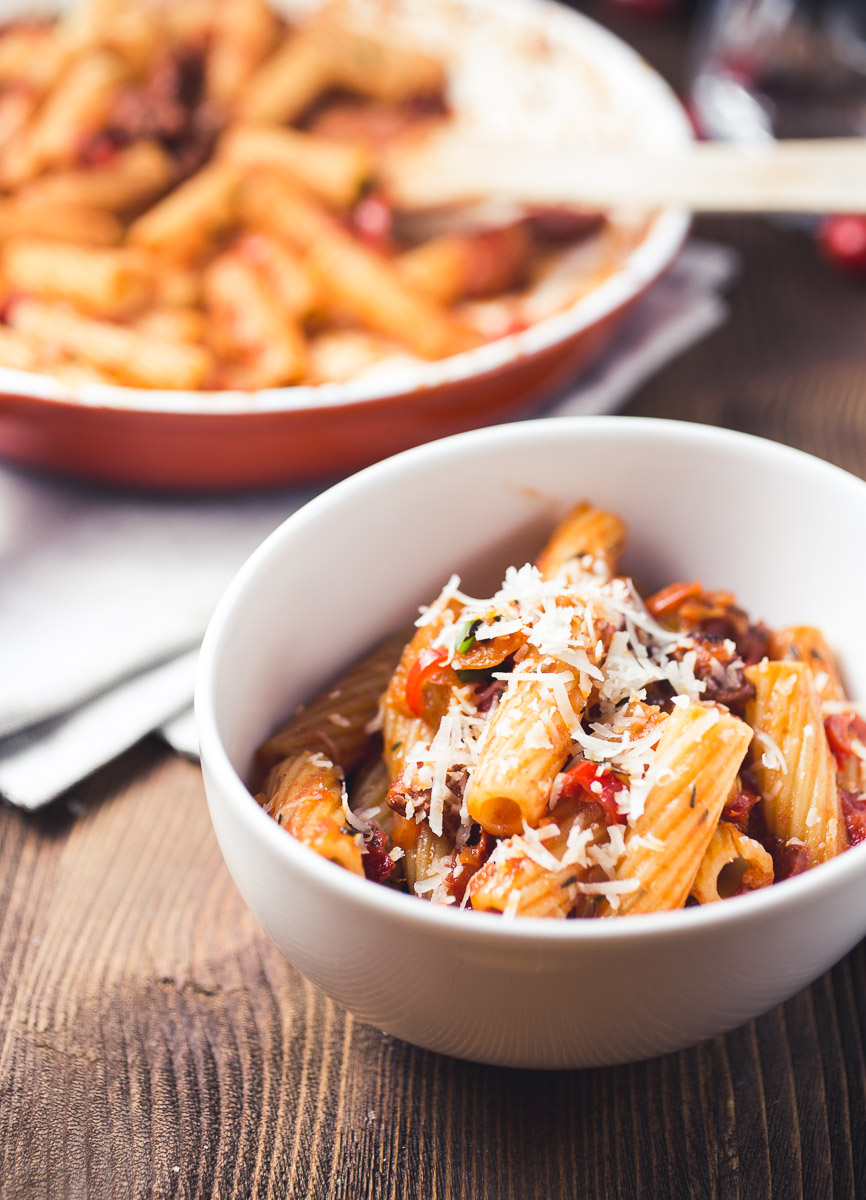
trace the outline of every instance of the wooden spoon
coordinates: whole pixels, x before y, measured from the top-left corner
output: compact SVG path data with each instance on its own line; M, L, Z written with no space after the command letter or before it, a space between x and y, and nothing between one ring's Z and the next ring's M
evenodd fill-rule
M594 209L622 207L652 210L670 206L685 207L697 212L732 213L866 213L866 138L793 140L752 144L695 141L680 147L629 152L579 148L568 151L475 141L463 134L452 132L431 137L413 147L403 146L383 163L383 180L396 207L411 210L461 206L490 198L534 205L561 205Z

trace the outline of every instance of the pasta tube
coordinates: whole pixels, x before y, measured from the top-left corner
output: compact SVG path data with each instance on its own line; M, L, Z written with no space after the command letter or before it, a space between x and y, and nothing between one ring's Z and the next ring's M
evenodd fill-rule
M342 803L343 786L340 776L332 763L320 753L304 752L281 763L275 775L273 794L262 799L262 806L284 829L317 853L358 875L363 875L362 853L354 834L347 831Z
M37 236L46 241L76 243L85 246L116 246L123 239L123 228L119 221L110 213L91 208L61 204L46 204L36 205L18 200L0 201L0 239L25 236Z
M772 633L769 640L768 655L772 660L800 661L808 665L812 672L815 687L822 701L842 700L845 695L843 684L834 655L820 630L809 626L794 626Z
M397 271L407 283L444 304L452 304L462 299L479 298L511 290L521 285L525 280L532 250L531 238L525 224L516 224L464 234L446 234L435 237L401 254L396 261Z
M374 758L364 763L359 769L351 789L350 804L353 811L361 815L364 820L390 835L394 817L394 813L387 803L389 784L387 770L381 758Z
M435 303L405 285L390 264L338 226L313 200L274 175L265 175L245 186L242 202L244 215L254 228L262 229L306 252L308 265L320 282L324 296L330 300L332 307L353 317L364 325L394 338L424 358L439 358L465 350L478 343L478 337Z
M326 46L332 81L345 88L387 103L395 104L421 94L433 95L442 93L446 82L444 67L441 61L392 38L383 38L376 32L360 29L330 16L326 11L312 30L322 45Z
M240 238L235 245L236 252L247 262L256 267L263 276L274 301L290 319L304 318L315 311L319 303L319 288L300 255L284 244L262 234L249 234Z
M763 846L726 821L720 821L712 837L699 867L692 889L692 895L701 904L710 903L743 892L755 890L774 883L773 859Z
M285 172L308 188L312 194L336 208L346 209L356 201L363 187L373 176L373 162L370 153L360 144L323 138L289 128L267 128L252 126L241 126L229 131L223 139L220 150L222 158L244 169L262 167Z
M255 270L236 255L229 253L216 258L204 273L203 286L205 306L224 332L222 347L229 356L241 358L241 367L234 377L243 386L261 388L289 383L304 375L306 360L305 340L298 324L286 316L275 303L268 288ZM231 378L231 368L226 368L227 380Z
M261 66L249 80L237 104L238 113L243 119L255 122L279 124L290 122L302 113L320 93L331 84L332 74L326 48L322 46L313 31L308 29L292 36Z
M186 343L199 343L204 340L207 322L203 313L196 309L180 307L174 308L154 308L140 315L135 322L135 328L159 340Z
M155 142L141 141L119 150L106 165L61 170L34 180L19 190L18 197L24 204L70 206L124 213L153 199L170 186L175 174L169 155Z
M581 502L557 525L547 543L536 560L536 564L543 578L549 579L555 576L569 561L584 555L589 555L604 562L611 574L615 572L626 541L627 527L619 517L612 513L594 507L586 502Z
M204 348L159 341L137 330L78 315L63 305L23 299L14 305L9 316L10 325L47 347L56 346L70 354L92 362L96 367L116 374L121 381L147 387L162 388L198 388L211 370L211 357Z
M143 306L151 289L151 276L148 263L140 254L123 249L85 247L72 243L52 242L36 238L15 238L6 242L2 249L2 269L10 286L24 294L51 300L65 300L91 314L112 317L127 316Z
M599 906L599 915L630 914L676 909L684 906L752 737L750 727L727 711L693 703L676 706L664 723L651 770L653 783L645 799L643 812L625 832L625 849L615 868L614 879L632 887L619 896L617 910L608 898Z
M304 750L323 753L348 773L359 763L369 747L368 726L376 715L380 697L388 682L405 642L405 634L397 634L388 639L348 671L339 677L334 684L305 707L298 711L290 721L263 744L256 755L260 771L268 771L282 759L295 756Z
M23 370L37 370L39 365L39 359L38 348L33 342L0 323L0 366Z
M411 894L427 897L438 887L444 879L446 872L445 868L451 866L448 860L452 850L451 844L445 837L434 834L427 823L422 823L416 827L417 832L412 840L404 839L400 844L404 847L406 880Z
M0 167L0 186L14 187L33 177L49 166L71 164L76 157L83 138L103 125L115 95L127 78L127 68L118 56L104 51L96 51L75 61L66 76L49 95L30 126L23 129L13 145L7 146Z
M396 342L362 330L346 329L327 332L311 337L309 346L310 362L310 380L315 383L328 382L345 382L358 377L383 360L406 354Z
M262 0L222 0L216 5L206 68L206 91L210 99L223 103L235 100L243 86L260 66L272 49L279 35L279 23L272 9Z
M464 795L468 814L489 833L504 836L520 832L524 821L535 826L547 807L553 783L572 749L572 732L582 716L593 682L586 671L550 656L531 645L512 675L487 728L476 767ZM588 608L575 607L570 642L573 647L583 647L587 668L596 669L603 646L587 620Z
M39 25L24 25L7 27L0 32L0 88L14 84L25 87L35 100L60 75L69 52L68 47L53 28Z
M580 893L579 885L594 868L569 860L568 849L579 839L583 850L600 836L601 828L593 823L593 810L584 808L542 821L538 828L506 839L497 846L492 856L469 881L468 889L473 909L506 913L512 915L565 918L573 912Z
M404 644L399 661L387 682L382 701L383 756L392 783L398 778L404 768L408 750L419 741L428 746L435 734L441 717L447 709L450 697L450 684L456 680L453 671L448 671L444 680L436 678L444 663L445 653L439 655L432 649L445 624L455 619L461 606L452 600L435 619L416 628L410 640Z
M746 705L746 716L754 731L753 770L761 794L768 831L785 841L795 837L808 847L812 864L830 859L846 847L845 828L839 808L835 764L828 745L811 668L804 662L775 662L766 660L746 669L745 676L755 688L755 698Z
M234 215L234 199L239 180L233 166L216 160L194 175L135 221L129 229L128 236L132 243L156 249L177 259L191 260L207 244L216 232L230 224Z

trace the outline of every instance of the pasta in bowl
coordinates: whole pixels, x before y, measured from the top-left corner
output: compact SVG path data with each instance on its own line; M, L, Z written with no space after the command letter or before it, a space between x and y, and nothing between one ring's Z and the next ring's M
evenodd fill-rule
M859 567L846 552L836 516L866 517L866 484L808 456L742 435L667 422L591 418L536 422L467 434L399 455L337 486L296 515L262 547L227 594L205 640L197 696L203 767L215 830L230 870L260 923L300 970L358 1016L422 1046L482 1061L525 1066L582 1066L626 1061L675 1049L741 1024L794 993L844 954L865 931L866 853L859 844L821 861L850 840L844 811L836 810L836 763L825 756L823 717L833 717L833 671L808 667L818 628L840 661L847 693L844 735L857 741L853 717L866 680ZM422 899L333 864L294 837L258 804L248 788L296 749L312 751L321 774L334 762L351 713L332 708L328 744L278 745L285 716L303 702L317 728L334 679L371 649L430 605L454 570L463 597L497 597L505 563L529 563L578 494L630 529L622 564L589 580L596 596L627 610L582 647L591 668L597 641L608 639L599 681L572 647L561 683L582 731L546 774L539 809L496 780L487 837L505 847L475 870L480 833L459 844L461 806L485 805L445 767L442 829L481 902L464 907L445 871L443 846L421 867ZM419 642L390 691L396 707L390 720L421 721L450 677L407 678ZM646 700L625 700L635 721L632 761L607 757L620 689L632 686L642 644ZM632 879L653 862L660 867L654 887L684 903L705 860L708 889L699 905L643 913ZM671 830L627 821L624 783L649 817L658 799L681 800L670 812L691 831L672 858L658 852ZM779 824L786 802L767 782L785 778L781 758L793 773L818 765L807 807L789 811L797 826ZM562 713L555 698L521 736L518 754L545 757ZM432 782L388 812L437 838ZM508 617L506 610L478 612L453 592L455 654L480 616ZM736 629L704 628L722 670L703 657L700 637L683 646L686 624L718 620L717 607ZM497 665L512 677L534 651L528 637ZM360 820L381 827L375 791L356 796ZM780 727L796 690L819 710ZM723 748L719 771L703 776L704 751L715 739ZM635 873L621 878L610 860L629 844ZM374 696L387 689L401 645L382 664ZM694 579L734 589L737 599L698 592ZM390 882L411 871L404 836ZM570 606L554 603L541 649ZM564 902L566 920L538 916L543 904ZM342 832L336 832L356 851L369 830ZM582 664L592 707L579 714ZM637 578L656 615L624 583ZM609 713L591 695L600 685L608 688ZM514 583L506 605L530 604ZM482 702L478 678L459 684ZM441 669L482 669L454 658ZM752 803L743 760L763 806ZM783 673L786 705L773 701ZM673 580L687 581L678 593L661 591ZM433 619L408 637L430 636ZM556 693L553 679L528 686ZM538 596L543 558L531 577ZM264 794L279 792L279 769ZM812 736L824 757L806 754ZM677 742L672 768L665 747ZM685 873L679 851L694 859Z
M681 111L664 86L631 52L582 17L542 1L503 8L494 0L334 0L321 4L290 0L273 10L262 0L197 0L180 8L163 0L76 0L59 19L0 24L0 449L9 455L107 478L184 487L233 486L336 474L425 438L511 414L573 373L608 338L619 315L672 262L687 229L685 213L518 212L495 202L453 215L404 211L388 192L388 167L427 134L447 126L572 154L601 145L671 145L689 136ZM0 18L28 13L28 4L5 0Z
M267 771L259 801L280 826L321 855L355 873L438 903L514 916L591 917L665 911L756 890L811 868L866 839L866 722L845 697L839 671L820 630L800 625L773 632L750 619L729 593L703 590L699 582L676 582L643 600L632 581L615 573L627 536L620 518L582 501L557 527L534 565L510 566L500 589L487 600L464 595L456 575L417 621L417 631L395 660L394 638L338 679L258 749L258 764Z

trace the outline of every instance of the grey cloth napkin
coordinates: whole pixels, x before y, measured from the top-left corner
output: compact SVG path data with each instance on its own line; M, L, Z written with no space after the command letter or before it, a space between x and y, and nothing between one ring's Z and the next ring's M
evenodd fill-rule
M190 707L198 645L220 594L257 543L318 490L294 488L252 495L217 498L155 497L51 480L16 468L0 467L0 796L27 809L45 804L151 732L158 731L180 752L195 757L197 747ZM635 309L610 349L580 382L548 407L551 414L613 412L656 371L722 323L728 310L722 293L737 270L737 255L723 246L692 241L667 276Z

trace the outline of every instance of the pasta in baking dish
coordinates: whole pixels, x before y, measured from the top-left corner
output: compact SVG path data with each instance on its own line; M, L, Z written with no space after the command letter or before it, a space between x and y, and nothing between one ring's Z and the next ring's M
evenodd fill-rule
M583 502L560 523L534 564L509 568L499 591L487 600L466 596L456 575L420 617L411 636L391 639L324 692L259 749L260 803L286 830L315 851L355 873L436 903L517 916L597 918L704 904L773 884L825 861L866 838L866 723L847 699L831 652L819 630L803 625L772 631L739 608L732 594L678 581L643 599L632 580L617 573L627 531L619 517Z
M641 238L645 224L609 223L601 213L537 212L431 227L431 217L399 211L387 195L388 163L449 118L449 77L440 59L389 34L387 22L361 28L336 0L293 27L261 0L81 0L55 22L39 18L0 25L0 366L51 374L73 383L102 382L143 388L240 390L344 381L405 362L446 358L515 332L576 302L617 268Z

